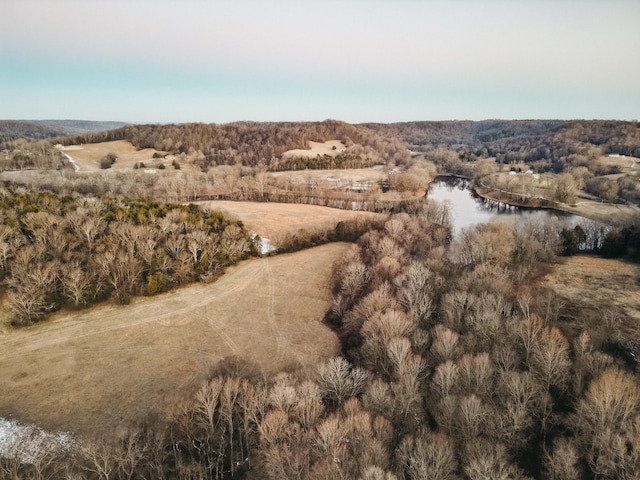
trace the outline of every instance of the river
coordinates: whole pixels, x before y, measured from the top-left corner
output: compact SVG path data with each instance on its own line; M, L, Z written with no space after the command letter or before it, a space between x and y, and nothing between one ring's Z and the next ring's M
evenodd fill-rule
M483 198L473 192L467 179L454 177L437 177L430 187L427 193L427 198L445 203L450 208L454 233L458 233L463 229L481 223L497 219L517 221L538 220L560 222L564 222L568 225L574 225L581 221L582 217L559 211L519 207Z

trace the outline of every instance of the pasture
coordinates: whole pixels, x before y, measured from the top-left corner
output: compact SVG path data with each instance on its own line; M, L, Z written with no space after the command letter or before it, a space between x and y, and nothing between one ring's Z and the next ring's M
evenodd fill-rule
M215 373L222 360L239 357L265 374L300 367L311 367L339 353L339 342L334 333L321 322L331 299L330 282L332 266L350 246L346 244L334 243L288 255L246 261L230 269L217 281L211 284L196 284L153 297L137 297L127 306L104 304L87 310L58 312L42 323L23 329L1 328L0 338L0 416L37 424L49 429L93 434L107 431L151 415L166 416L178 399ZM4 306L0 320L8 320Z
M608 259L583 255L566 258L562 263L554 266L552 271L542 280L542 286L551 289L569 304L580 305L591 313L577 312L566 312L569 318L575 317L570 326L578 330L588 329L596 342L604 341L609 337L623 336L640 342L640 265L616 259ZM562 303L558 306L562 309Z
M316 205L233 201L204 201L195 203L202 207L220 211L228 218L241 220L247 229L256 233L262 237L274 240L283 235L296 233L300 229L310 231L333 229L338 222L360 218L365 219L383 218L383 214L361 211L344 210Z
M80 168L80 171L91 171L100 170L100 159L109 153L115 153L118 159L111 169L115 170L132 169L135 164L142 161L147 167L158 166L163 162L169 169L171 165L171 161L153 158L154 153L163 153L151 148L138 150L128 141L123 140L67 146L60 150L71 156Z
M300 149L290 150L283 153L283 157L289 156L298 157L314 158L319 155L328 155L334 157L341 153L345 152L347 148L341 140L330 140L323 142L318 142L308 141L310 149Z

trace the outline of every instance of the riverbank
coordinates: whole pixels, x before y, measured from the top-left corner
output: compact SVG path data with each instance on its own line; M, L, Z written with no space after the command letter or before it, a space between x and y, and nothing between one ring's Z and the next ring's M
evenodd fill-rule
M486 200L524 209L539 210L551 210L575 215L609 224L624 223L634 216L640 214L640 209L634 206L608 203L601 201L590 200L583 197L574 204L567 204L555 201L542 197L513 192L481 184L479 185L470 177L457 174L436 175L432 183L449 178L463 179L469 182L468 187L475 195Z

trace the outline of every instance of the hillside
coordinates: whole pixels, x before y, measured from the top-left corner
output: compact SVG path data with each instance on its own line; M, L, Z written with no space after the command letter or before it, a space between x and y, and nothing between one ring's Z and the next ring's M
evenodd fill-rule
M534 201L560 208L585 202L602 212L602 201L634 203L638 198L638 126L632 122L421 122L387 125L329 122L142 125L55 139L24 142L4 155L0 201L0 273L4 282L0 329L1 415L79 434L70 450L25 461L24 450L0 454L0 476L33 478L39 472L76 478L348 479L639 478L640 422L638 266L622 261L572 257L584 245L610 257L638 258L639 228L631 223L608 232L599 247L586 223L567 229L547 222L522 224L488 222L452 234L447 206L422 197L436 174L462 175L483 194L522 203ZM265 236L278 247L272 256L250 259L260 246L249 230ZM388 216L344 209L394 212ZM103 155L114 160L102 168Z
M4 392L0 399L1 416L10 415L54 428L71 428L76 432L104 435L113 429L154 413L163 417L177 399L197 387L225 365L244 365L258 377L290 368L315 365L338 353L339 343L334 333L321 322L331 299L329 276L332 264L348 249L348 244L337 243L293 254L244 262L229 270L219 281L205 285L191 285L153 298L137 296L129 306L103 305L80 312L69 310L59 312L48 322L29 329L2 331L0 323L0 390Z
M109 130L125 126L126 122L104 121L70 120L0 120L0 146L4 143L22 138L32 140L39 140L61 136L77 134L89 132L97 132Z

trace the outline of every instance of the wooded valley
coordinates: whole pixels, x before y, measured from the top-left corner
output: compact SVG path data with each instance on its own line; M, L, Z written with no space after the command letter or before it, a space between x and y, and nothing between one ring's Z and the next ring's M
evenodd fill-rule
M555 206L585 201L608 202L634 208L640 197L635 159L640 156L640 126L637 122L551 121L424 122L353 125L331 120L323 122L154 125L129 125L113 130L34 141L6 140L0 194L0 269L5 304L13 313L14 329L44 321L52 310L87 308L103 300L126 304L135 295L155 295L194 281L214 282L230 264L260 255L258 241L241 222L188 202L204 199L283 201L383 212L385 218L356 223L339 222L314 236L302 230L276 253L301 249L332 241L351 242L346 254L333 267L331 303L323 321L338 336L343 354L319 365L268 374L241 358L229 358L212 368L207 382L181 394L171 411L80 440L82 447L52 450L35 458L0 458L1 478L169 479L224 478L401 480L438 479L634 479L640 476L640 300L636 289L629 290L630 309L582 291L582 300L562 295L544 283L568 256L589 253L636 262L640 259L640 216L631 214L610 227L601 243L589 241L583 227L556 229L542 223L489 222L453 234L447 206L422 198L430 182L439 174L462 175L481 187L505 192L524 204L534 196L520 187L536 175L549 175L539 188ZM155 152L147 165L105 171L74 171L55 144L73 145L124 140ZM315 169L368 168L378 165L380 180L342 184L312 174ZM338 139L347 149L333 157L287 157L284 152ZM167 164L161 173L144 173L144 169Z

